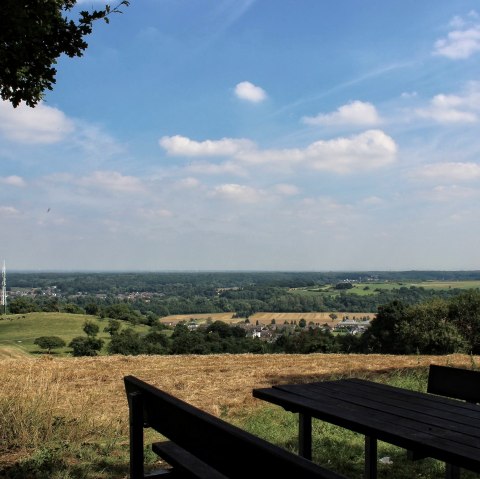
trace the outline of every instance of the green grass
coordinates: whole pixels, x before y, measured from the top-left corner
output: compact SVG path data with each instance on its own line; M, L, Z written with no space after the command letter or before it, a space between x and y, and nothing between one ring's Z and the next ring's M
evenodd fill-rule
M1 316L0 325L0 357L2 346L11 348L14 347L29 354L39 354L42 350L34 344L34 340L41 336L57 336L63 339L67 344L76 336L84 336L85 334L82 329L85 321L89 320L99 325L100 331L98 337L106 340L110 337L108 333L103 332L104 327L108 324L108 320L80 314L54 313L30 313L26 314L10 314L5 316ZM68 347L56 349L53 354L64 355L71 351ZM149 328L143 325L135 326L136 331L145 331ZM126 324L123 327L131 326Z
M378 282L354 283L353 288L341 291L347 294L354 294L362 296L374 295L381 291L389 291L403 287L409 288L412 287L421 287L425 289L441 290L456 289L475 289L480 288L480 281L475 280L469 281L430 281L412 282L408 281L402 282ZM299 288L289 291L293 294L311 296L323 295L334 296L340 294L339 290L334 289L334 285L328 286Z

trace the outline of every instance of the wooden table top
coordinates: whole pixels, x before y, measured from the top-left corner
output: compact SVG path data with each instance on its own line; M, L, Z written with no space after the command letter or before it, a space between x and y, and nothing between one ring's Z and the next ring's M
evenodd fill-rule
M480 473L480 406L430 394L416 392L361 379L346 379L302 384L281 385L253 390L253 396L278 405L289 411L311 416L418 453L427 456Z

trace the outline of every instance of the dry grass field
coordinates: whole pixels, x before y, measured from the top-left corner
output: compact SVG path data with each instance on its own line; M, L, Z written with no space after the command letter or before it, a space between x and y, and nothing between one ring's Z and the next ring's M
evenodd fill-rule
M334 324L341 322L343 317L348 316L350 319L367 317L372 320L375 317L376 313L368 313L336 312L337 318L334 323L330 317L331 312L313 312L307 313L285 312L280 313L272 312L259 312L249 317L250 324L254 324L258 321L259 324L271 324L273 318L277 324L282 324L286 321L290 322L305 319L307 323L312 322L316 324L330 323ZM222 321L231 323L240 322L244 322L244 318L233 318L234 313L208 313L204 314L171 315L161 318L160 322L166 324L175 324L182 321L189 321L192 319L203 322L210 318L213 321Z
M377 315L374 313L335 312L337 318L334 322L330 317L330 312L295 313L289 312L276 313L270 312L261 312L250 316L249 320L253 325L257 321L261 324L270 324L273 319L274 319L276 323L280 325L287 321L289 322L294 321L298 321L301 319L305 319L308 323L312 322L316 324L330 323L335 324L340 323L343 317L348 316L350 319L355 318L359 319L367 316L369 319L373 319Z
M0 478L2 468L9 467L53 441L62 444L92 444L100 442L106 447L110 444L108 453L111 457L121 448L126 449L128 442L128 410L122 380L125 375L134 375L167 391L209 412L228 418L238 418L266 406L264 402L252 398L251 389L280 383L307 382L333 376L359 376L401 369L424 367L432 363L471 367L473 361L478 363L478 359L465 355L433 356L346 355L328 354L290 355L246 355L174 356L117 356L86 358L19 357L0 359ZM108 477L95 474L91 477ZM107 438L117 437L116 442Z
M230 313L211 313L176 315L171 315L163 317L159 320L161 323L168 324L175 324L182 321L187 321L187 322L191 319L193 319L201 322L210 319L213 321L236 322L243 321L238 318L233 318L234 313Z

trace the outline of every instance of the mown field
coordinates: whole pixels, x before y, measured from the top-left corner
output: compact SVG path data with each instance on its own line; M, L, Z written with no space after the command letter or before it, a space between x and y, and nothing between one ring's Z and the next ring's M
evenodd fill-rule
M371 319L375 317L375 313L341 312L334 312L337 318L333 320L330 316L331 312L313 312L307 313L285 312L280 313L274 312L258 312L249 317L250 324L254 324L258 323L264 325L271 324L273 320L280 325L287 321L289 322L294 321L298 322L301 319L305 319L308 323L312 321L316 324L325 324L323 323L336 324L341 322L342 318L346 316L350 318L360 318L367 317ZM217 320L229 323L235 323L244 322L246 318L234 318L234 313L211 313L209 314L194 314L174 315L166 316L160 319L160 322L166 324L175 324L179 322L194 320L199 323L203 323L208 320L217 321Z
M41 336L57 336L63 339L67 344L76 336L84 336L85 334L82 329L86 320L92 321L98 325L100 329L98 337L106 340L111 336L103 331L108 322L106 319L101 320L92 316L77 314L55 313L29 313L27 314L11 314L4 316L0 316L0 358L29 353L32 354L41 353L41 349L33 343L35 339ZM71 350L67 347L55 350L54 354L66 354ZM135 327L136 330L145 331L149 328L145 326L140 325Z
M468 367L476 366L480 358L463 355L437 356L339 355L333 354L290 355L249 355L100 357L92 358L65 358L49 356L0 359L0 478L126 479L128 470L128 410L122 380L125 375L134 375L163 389L207 411L239 425L288 449L296 450L297 425L295 415L252 398L251 389L281 383L305 382L340 377L364 377L424 390L427 366L432 363ZM315 460L351 477L361 477L363 464L363 439L359 435L315 421L314 426ZM379 478L434 478L443 476L443 465L432 460L412 462L405 459L405 451L380 443L378 457L389 456L394 460L392 465L379 464ZM154 460L150 453L149 458L153 466ZM469 474L464 478L477 477Z
M458 289L462 290L469 289L476 289L480 288L480 280L466 280L464 281L404 281L398 282L394 281L368 282L364 282L352 283L353 288L341 291L347 294L355 294L363 296L376 294L380 291L389 291L406 287L406 288L413 287L436 290L443 290ZM333 285L329 286L315 287L294 288L290 290L293 294L311 295L319 294L338 294L341 292L335 289Z

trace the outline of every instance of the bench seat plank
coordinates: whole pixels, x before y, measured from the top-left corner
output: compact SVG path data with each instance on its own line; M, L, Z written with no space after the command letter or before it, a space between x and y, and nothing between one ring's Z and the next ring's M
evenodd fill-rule
M175 477L179 476L185 479L227 479L227 477L211 467L187 451L171 441L163 441L152 444L152 450L159 456L171 465L178 474Z

